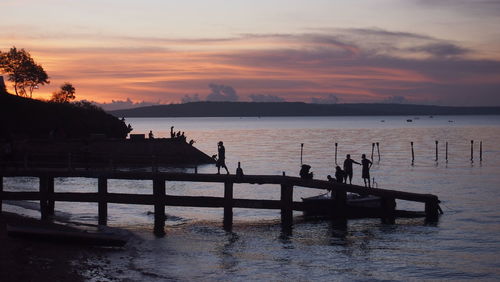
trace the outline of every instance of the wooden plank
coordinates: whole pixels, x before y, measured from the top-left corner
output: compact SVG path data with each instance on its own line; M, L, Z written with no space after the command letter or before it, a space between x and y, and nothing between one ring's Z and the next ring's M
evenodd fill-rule
M423 202L423 203L437 199L436 195L415 193L375 188L368 188L356 185L350 185L339 183L333 183L321 180L306 180L296 177L277 175L245 175L239 179L236 175L215 174L171 173L134 172L112 171L78 171L56 170L45 171L35 170L25 170L21 171L6 171L4 176L28 176L39 177L50 174L60 177L85 177L92 178L105 177L109 179L151 180L157 177L161 177L166 180L173 181L202 182L217 182L222 183L228 181L235 183L264 184L285 184L307 188L320 189L327 189L333 186L333 189L340 188L344 189L348 192L375 195L375 196L386 197L404 200Z
M232 230L233 216L233 183L231 182L225 182L224 185L224 212L223 223L224 229L228 230Z
M99 197L98 208L98 224L101 225L107 225L107 215L108 217L107 208L107 201L106 197L107 191L107 180L105 177L102 177L98 178L98 193Z
M160 237L166 235L164 230L166 217L165 212L165 179L158 177L153 180L153 194L155 199L154 210L154 234Z

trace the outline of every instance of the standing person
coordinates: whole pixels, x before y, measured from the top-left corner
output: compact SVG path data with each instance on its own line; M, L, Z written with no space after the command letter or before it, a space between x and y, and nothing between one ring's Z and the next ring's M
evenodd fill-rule
M359 165L361 165L360 163L351 159L350 154L348 154L346 155L346 159L344 162L343 166L345 174L345 182L347 185L347 180L349 177L349 184L352 184L353 172L353 163L355 163Z
M229 173L228 169L225 163L225 148L222 141L219 141L218 144L218 158L216 162L216 165L218 170L217 174L220 174L220 168L223 167L226 171L228 175Z
M344 183L345 181L346 175L344 171L342 170L340 166L336 166L335 177L336 178L336 182L340 183Z
M170 135L172 139L175 138L175 134L173 128L174 130L174 126L171 126L170 131Z
M154 135L151 129L148 135L149 139L154 139Z
M365 187L367 186L367 181L368 183L368 188L371 188L370 179L369 169L370 169L372 165L372 161L371 161L368 159L367 159L365 154L362 154L362 161L361 159L362 167L362 177L364 181Z

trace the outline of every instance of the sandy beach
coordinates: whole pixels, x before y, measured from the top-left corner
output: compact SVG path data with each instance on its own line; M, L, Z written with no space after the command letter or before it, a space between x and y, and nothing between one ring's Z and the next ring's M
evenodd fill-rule
M64 230L73 229L72 227L51 223L46 223L36 219L28 218L7 212L3 212L0 216L0 245L2 249L0 253L0 281L84 281L90 278L95 278L102 280L112 281L112 277L95 277L101 275L100 268L108 262L105 258L106 249L75 245L14 238L8 237L6 228L7 224L12 225L35 226L41 226L53 229Z

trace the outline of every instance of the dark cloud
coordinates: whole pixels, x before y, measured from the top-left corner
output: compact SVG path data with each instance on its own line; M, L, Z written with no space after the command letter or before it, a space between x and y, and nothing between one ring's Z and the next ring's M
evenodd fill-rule
M313 97L311 99L311 103L318 104L334 104L338 103L339 99L335 94L329 94L328 96L323 98Z
M233 87L224 85L216 84L209 84L209 87L212 91L206 98L207 101L227 101L231 102L238 101L239 98L236 92Z
M188 95L189 94L185 95L181 98L181 103L198 102L200 101L200 99L198 94Z
M283 98L278 96L267 94L253 94L249 96L252 102L283 102L286 100Z
M469 50L451 43L433 43L422 46L419 46L411 48L408 48L408 51L415 52L422 52L438 57L445 57L458 56L466 54L471 50Z

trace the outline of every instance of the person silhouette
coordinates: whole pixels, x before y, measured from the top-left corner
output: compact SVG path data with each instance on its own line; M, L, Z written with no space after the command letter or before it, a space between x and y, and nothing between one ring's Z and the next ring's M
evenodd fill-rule
M367 159L365 154L362 154L362 161L361 159L362 167L362 177L364 181L365 187L371 188L370 180L370 176L369 169L370 169L372 165L372 161L371 161L368 159ZM368 187L367 185L368 183Z
M343 166L345 174L345 183L347 183L347 179L349 178L349 184L352 184L353 172L353 163L355 163L359 165L361 165L362 164L358 162L351 159L350 154L348 154L346 155L346 159L344 162Z
M336 166L335 177L336 178L336 182L340 183L344 183L345 181L346 175L344 171L342 170L340 166Z
M220 168L223 167L226 171L228 175L229 173L229 171L225 163L225 148L222 141L219 141L218 144L218 158L216 162L216 165L218 170L217 174L220 174Z
M154 139L154 135L151 129L148 135L149 139Z

